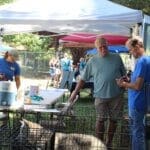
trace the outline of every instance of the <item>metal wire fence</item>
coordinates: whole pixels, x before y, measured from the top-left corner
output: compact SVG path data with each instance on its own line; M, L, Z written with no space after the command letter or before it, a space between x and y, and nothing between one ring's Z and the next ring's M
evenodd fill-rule
M32 52L22 51L24 52L19 52L19 59L18 63L20 64L21 68L21 70L22 76L27 77L31 77L32 79L34 75L34 77L39 77L43 78L45 75L49 73L49 62L52 57L56 57L54 52Z
M54 113L47 113L31 112L26 112L22 113L18 111L9 114L11 122L10 126L6 126L0 130L0 149L5 150L54 150L103 150L107 149L104 142L103 142L95 136L95 127L96 115L94 105L90 105L84 107L76 106L72 109L70 114L63 114L65 115ZM128 118L118 118L118 127L114 137L113 142L112 149L119 150L130 150L130 138L128 128L129 128L128 123ZM106 130L105 137L108 135ZM106 126L109 124L106 122Z

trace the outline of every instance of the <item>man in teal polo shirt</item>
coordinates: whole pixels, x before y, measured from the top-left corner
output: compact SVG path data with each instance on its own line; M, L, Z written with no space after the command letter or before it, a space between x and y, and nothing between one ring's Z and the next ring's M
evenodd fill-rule
M117 121L119 116L122 112L123 104L123 89L118 86L116 82L116 78L120 78L120 77L125 75L125 69L121 58L118 54L110 53L108 50L108 44L106 40L104 38L98 37L95 42L95 45L99 53L91 58L87 63L84 71L79 82L78 83L75 89L72 93L69 100L72 101L74 100L76 96L79 91L83 86L85 82L89 80L92 76L93 77L94 85L94 93L93 93L95 100L95 106L97 115L96 124L96 136L106 143L106 144L110 149L111 147L112 141L117 125ZM107 135L106 141L104 141L104 139L105 125L104 127L105 122L109 117L108 137Z

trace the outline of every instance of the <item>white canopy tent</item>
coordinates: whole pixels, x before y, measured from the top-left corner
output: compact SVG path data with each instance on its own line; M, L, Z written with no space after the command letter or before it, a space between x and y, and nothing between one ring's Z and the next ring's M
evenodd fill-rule
M78 32L103 33L107 33L129 35L131 30L128 30L137 23L141 23L143 18L142 11L138 10L131 9L106 0L19 0L11 4L7 4L0 7L0 24L4 29L4 34L12 34L22 32L27 32L40 31L44 30L58 33L71 32Z

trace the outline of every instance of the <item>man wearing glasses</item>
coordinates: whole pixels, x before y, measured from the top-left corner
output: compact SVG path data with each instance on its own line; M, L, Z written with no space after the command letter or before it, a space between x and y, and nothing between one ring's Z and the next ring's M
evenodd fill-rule
M140 39L129 39L127 42L126 46L128 47L131 54L136 58L136 62L134 70L131 76L130 82L126 82L120 79L121 80L117 80L118 85L121 87L128 88L128 105L129 111L130 123L132 139L132 150L145 150L145 133L144 122L144 118L147 108L147 103L146 99L145 90L144 86L148 83L150 83L150 57L146 56L145 57L145 52L143 44Z

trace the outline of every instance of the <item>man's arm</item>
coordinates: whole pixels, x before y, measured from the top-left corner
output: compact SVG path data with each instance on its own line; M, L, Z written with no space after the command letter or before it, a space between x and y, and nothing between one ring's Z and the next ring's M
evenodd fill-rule
M117 81L117 83L120 87L129 88L136 90L140 90L142 88L144 81L144 79L140 77L138 77L134 83L129 83L122 80L123 81L119 80L121 81Z
M15 76L15 80L17 89L19 89L21 83L20 80L20 76Z
M76 96L82 87L84 86L85 82L84 80L80 79L75 88L75 89L72 93L69 99L69 101L73 101L76 97Z

